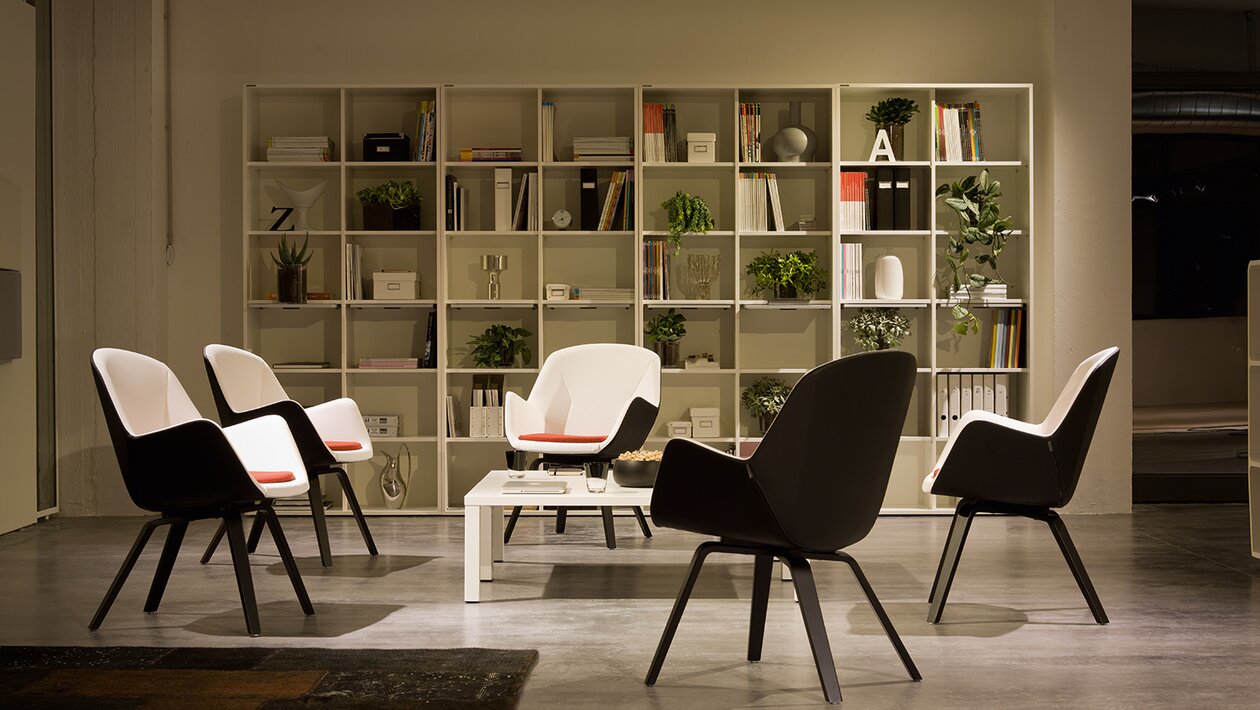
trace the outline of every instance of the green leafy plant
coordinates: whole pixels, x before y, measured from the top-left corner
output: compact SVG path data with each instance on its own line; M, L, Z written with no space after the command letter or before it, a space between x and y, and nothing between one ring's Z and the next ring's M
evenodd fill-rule
M828 271L819 264L817 252L797 250L783 255L776 250L759 254L745 266L745 273L755 281L750 287L751 292L769 292L771 296L782 296L794 291L797 296L804 297L818 293L826 288Z
M865 118L878 126L904 125L911 121L915 113L919 112L919 108L916 102L910 99L899 97L883 99L872 106L866 114Z
M356 192L356 196L364 206L375 205L388 205L395 210L421 206L422 198L415 185L411 182L391 180L379 185L366 187Z
M675 256L680 248L683 234L705 234L714 227L714 219L709 207L703 198L678 190L673 196L663 202L660 206L668 212L669 241L674 247Z
M286 235L281 235L278 246L278 253L270 255L273 261L280 269L290 269L303 267L313 258L313 252L308 248L309 240L309 235L306 236L300 248L295 245L288 244Z
M755 416L770 415L777 415L782 408L792 388L786 383L780 379L772 377L763 377L754 381L742 390L740 400L745 409Z
M658 315L645 323L645 335L655 342L668 343L677 342L686 335L685 316L671 307L667 312Z
M900 346L903 340L911 334L910 320L895 308L861 308L855 316L847 322L847 326L853 334L857 344L865 350L883 350Z
M511 367L519 355L523 365L528 365L532 357L532 353L525 339L533 334L529 330L502 324L493 324L481 334L473 337L467 343L472 347L471 354L476 366L484 368L503 367Z
M949 236L945 251L946 270L945 277L951 297L960 298L965 294L969 298L971 289L982 289L989 284L1005 282L999 273L999 259L1007 243L1013 223L1010 217L1001 216L999 201L1002 195L999 181L989 179L987 170L982 170L979 176L968 176L958 181L939 185L935 194L956 214L959 224L958 232ZM960 335L979 332L979 320L964 304L955 304L951 310L955 320L952 330Z

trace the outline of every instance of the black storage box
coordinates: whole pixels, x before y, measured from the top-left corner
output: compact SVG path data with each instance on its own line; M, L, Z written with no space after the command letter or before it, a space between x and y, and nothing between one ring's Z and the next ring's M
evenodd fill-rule
M398 133L369 133L364 136L363 143L363 161L372 161L402 162L411 160L410 141L408 136Z

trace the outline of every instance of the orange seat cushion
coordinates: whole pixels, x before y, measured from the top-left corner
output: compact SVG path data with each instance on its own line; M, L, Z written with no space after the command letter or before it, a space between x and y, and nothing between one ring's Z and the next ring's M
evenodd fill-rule
M250 471L249 473L254 480L261 484L269 484L289 482L293 481L297 478L294 473L289 471Z
M364 447L359 442L353 441L324 441L325 445L332 451L353 451L362 449Z
M578 444L599 443L605 440L608 436L576 435L541 433L521 435L519 438L524 441L528 441L550 443L569 443Z

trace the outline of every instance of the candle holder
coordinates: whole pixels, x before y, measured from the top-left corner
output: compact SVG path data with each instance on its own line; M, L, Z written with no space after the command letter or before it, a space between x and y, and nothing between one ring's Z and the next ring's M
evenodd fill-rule
M500 300L500 273L506 269L508 265L508 259L507 255L492 254L485 254L481 256L481 269L487 272L489 276L487 298L491 300Z

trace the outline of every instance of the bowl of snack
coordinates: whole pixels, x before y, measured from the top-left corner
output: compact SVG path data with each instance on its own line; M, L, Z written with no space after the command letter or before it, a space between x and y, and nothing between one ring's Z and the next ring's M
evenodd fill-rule
M650 487L654 486L659 468L662 452L657 450L638 450L622 453L613 463L613 479L619 486L628 487Z

